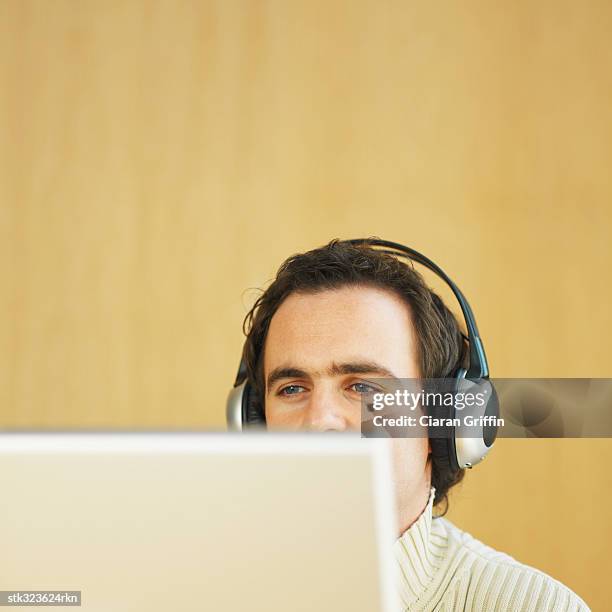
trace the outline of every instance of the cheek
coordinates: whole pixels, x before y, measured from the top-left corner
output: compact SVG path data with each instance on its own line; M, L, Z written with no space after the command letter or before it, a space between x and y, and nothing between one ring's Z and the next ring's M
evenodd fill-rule
M301 425L301 420L299 411L295 410L290 410L284 409L272 398L265 402L265 412L267 428L270 429L298 429Z
M361 432L361 408L359 405L359 408L352 411L349 417L348 427L349 431Z
M275 408L273 401L266 401L264 409L265 411L265 415L266 421L268 428L273 428L278 422L280 413Z

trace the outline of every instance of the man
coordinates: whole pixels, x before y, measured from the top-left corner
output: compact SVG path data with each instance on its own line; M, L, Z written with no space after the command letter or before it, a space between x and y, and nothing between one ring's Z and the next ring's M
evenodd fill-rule
M368 381L374 378L446 378L466 361L466 341L454 316L416 271L395 258L369 247L336 240L321 248L292 257L283 263L270 287L262 294L244 320L247 336L243 356L252 393L250 411L262 414L269 429L328 431L360 430L362 395L372 389ZM398 564L400 595L406 610L543 611L584 611L589 609L579 597L556 580L482 544L444 518L433 516L433 507L446 503L448 490L462 479L465 470L455 470L431 451L432 441L424 437L389 440L393 447L394 484L399 525L395 553Z

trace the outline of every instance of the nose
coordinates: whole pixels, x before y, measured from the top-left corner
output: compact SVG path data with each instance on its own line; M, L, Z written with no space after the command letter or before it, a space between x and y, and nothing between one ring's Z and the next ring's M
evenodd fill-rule
M343 399L334 395L333 391L318 390L312 394L307 411L306 412L304 425L307 430L320 432L331 431L344 431L348 429L349 423L347 409L343 404Z

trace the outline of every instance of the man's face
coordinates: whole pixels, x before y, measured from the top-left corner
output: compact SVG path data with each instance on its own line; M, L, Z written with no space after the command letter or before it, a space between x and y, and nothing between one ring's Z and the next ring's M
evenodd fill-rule
M293 293L283 302L272 318L264 349L265 412L268 429L327 431L360 430L361 414L361 395L369 390L368 378L417 378L419 374L416 336L408 306L392 292L376 288L354 286L314 293ZM400 532L406 529L418 516L426 503L429 492L431 468L428 459L429 444L426 438L392 439L396 494L398 504Z

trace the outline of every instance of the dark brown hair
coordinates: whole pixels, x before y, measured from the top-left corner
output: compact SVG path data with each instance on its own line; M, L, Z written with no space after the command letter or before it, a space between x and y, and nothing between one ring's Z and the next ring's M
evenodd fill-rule
M443 378L452 376L456 369L464 364L467 346L465 338L454 315L445 305L439 296L426 285L421 275L410 266L394 257L366 245L355 245L336 239L324 246L289 258L281 265L274 280L257 300L244 319L243 328L246 338L243 356L254 400L260 413L264 414L263 352L271 319L283 301L293 292L314 293L349 286L368 286L389 290L399 296L409 307L418 340L417 346L420 375L424 378ZM448 508L447 491L463 478L465 470L455 470L451 468L444 445L447 441L432 439L432 486L436 488L435 505L443 500Z

